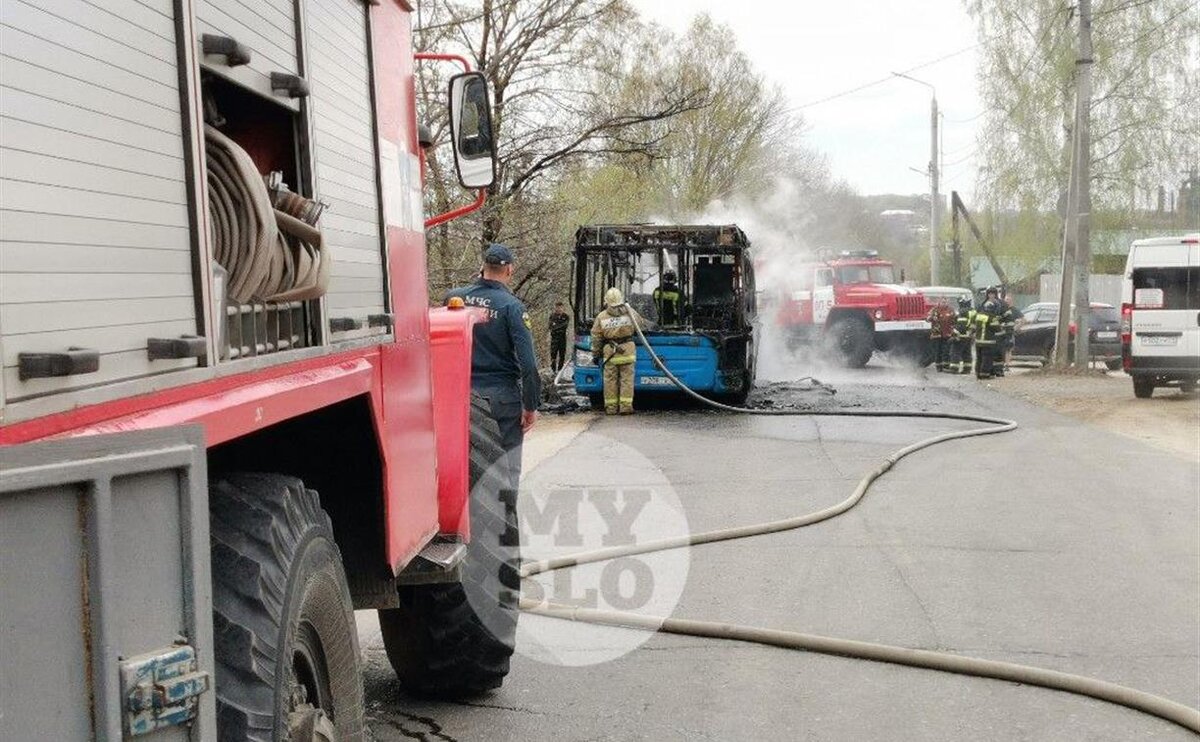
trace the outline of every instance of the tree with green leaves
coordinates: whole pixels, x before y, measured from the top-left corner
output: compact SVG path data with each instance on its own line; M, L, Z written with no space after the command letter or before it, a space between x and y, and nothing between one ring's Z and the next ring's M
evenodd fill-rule
M488 191L488 205L478 222L478 248L498 239L514 237L506 227L511 210L542 198L541 190L559 168L576 161L614 156L656 157L662 134L644 125L663 121L704 104L698 91L684 88L659 88L657 97L634 101L608 98L594 83L599 78L613 74L614 51L621 43L627 24L636 26L634 14L619 0L484 0L482 6L446 0L432 4L423 14L418 46L463 54L488 78L493 98L493 129L499 152L496 183ZM421 88L427 95L445 95L444 70L424 66L421 71ZM445 136L444 122L432 122L436 138ZM445 164L439 160L433 174L446 174Z
M1096 209L1132 210L1139 193L1147 193L1170 181L1200 156L1200 5L1193 0L1098 0L1094 10L1094 91L1091 103L1092 131L1092 199ZM1061 204L1069 177L1074 104L1076 56L1074 6L1067 0L966 0L967 9L977 22L981 42L980 93L988 108L980 137L979 193L990 208L1050 210Z

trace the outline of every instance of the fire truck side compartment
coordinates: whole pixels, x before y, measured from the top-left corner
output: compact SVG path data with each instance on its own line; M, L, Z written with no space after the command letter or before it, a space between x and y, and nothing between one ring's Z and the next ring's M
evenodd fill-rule
M222 36L233 40L248 50L249 61L241 65L223 55L206 54L202 58L210 68L261 95L272 97L271 72L298 74L300 70L296 33L298 25L294 0L199 0L196 5L197 43L203 34ZM280 99L290 108L298 108L297 102L285 97Z
M112 742L133 738L159 741L215 739L214 671L206 464L202 429L194 426L43 442L0 448L0 609L0 652L5 670L0 675L0 740L92 740Z
M208 249L204 236L207 216L197 81L216 91L233 138L284 171L291 189L329 204L319 224L333 264L327 298L288 315L288 326L313 322L315 343L389 336L389 323L370 319L390 315L384 253L368 13L371 6L358 0L202 0L193 6L173 0L150 0L137 4L68 0L43 9L19 0L4 0L0 40L7 59L0 67L0 115L4 118L0 157L0 419L8 422L211 377L178 371L215 364L224 349L173 355L149 352L149 344L191 337L249 347L262 344L258 325L274 323L271 305L258 305L249 319L230 306L228 324L220 307L211 306ZM27 373L49 354L61 356L69 352L94 354L99 363L58 365L66 374ZM296 98L270 88L271 73L300 76L311 86L311 96ZM241 55L203 54L203 35L231 38ZM268 342L282 363L311 342ZM175 17L179 7L195 9L195 16ZM231 360L248 355L244 351L223 356Z
M148 0L124 19L93 5L72 1L39 7L14 0L4 0L0 42L7 58L0 65L0 115L4 118L0 157L0 345L2 352L4 402L196 366L196 358L150 360L146 339L199 334L194 294L192 234L189 211L188 157L174 24L175 3L170 0ZM62 353L71 347L98 353L97 370L46 377L19 378L22 353Z
M368 38L367 4L357 0L306 0L303 4L306 27L307 74L313 91L307 101L312 119L312 159L314 166L316 198L329 205L321 218L323 237L334 261L326 305L328 318L354 320L360 324L352 330L334 331L334 338L387 334L390 328L369 322L370 316L390 312L385 296L379 186L378 188L375 118Z

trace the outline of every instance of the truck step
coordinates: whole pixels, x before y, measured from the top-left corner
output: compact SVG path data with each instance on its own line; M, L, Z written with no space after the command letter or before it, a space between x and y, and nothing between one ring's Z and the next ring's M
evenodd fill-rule
M467 553L467 545L456 541L440 539L434 539L421 550L397 577L397 584L404 585L428 584L457 581L460 577L461 564Z

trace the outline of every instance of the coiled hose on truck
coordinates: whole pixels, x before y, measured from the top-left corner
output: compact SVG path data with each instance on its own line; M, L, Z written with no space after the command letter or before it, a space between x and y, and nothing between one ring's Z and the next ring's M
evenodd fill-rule
M1007 681L1073 693L1120 705L1165 719L1200 734L1200 711L1160 696L1102 680L1027 665L963 656L949 653L743 625L652 616L626 612L591 609L522 598L521 610L542 616L667 633L746 642ZM835 505L807 514L769 522L709 531L623 547L613 547L523 564L520 573L523 578L568 567L627 556L786 531L825 521L850 510L862 500L871 486L905 456L947 441L1008 432L1017 429L1016 421L976 415L924 411L806 410L740 408L711 400L690 389L665 366L634 319L635 333L658 369L684 393L712 408L743 414L779 416L821 416L899 418L935 418L983 423L987 426L940 434L903 447L886 457L879 466L864 476L850 495Z
M292 194L282 204L288 211L275 208L270 194L252 159L238 144L210 124L204 128L210 215L209 226L213 257L229 274L227 293L230 299L240 304L256 300L270 302L299 301L318 298L326 293L332 261L319 229L299 219L309 202Z

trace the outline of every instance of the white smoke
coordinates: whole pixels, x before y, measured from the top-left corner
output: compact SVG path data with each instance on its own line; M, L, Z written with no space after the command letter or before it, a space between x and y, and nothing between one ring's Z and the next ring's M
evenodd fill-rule
M749 198L736 196L727 200L715 200L700 212L654 217L651 222L667 224L736 224L745 232L752 245L756 269L760 330L757 383L786 382L813 376L827 383L862 383L907 385L922 377L921 369L913 367L910 359L891 359L877 351L867 370L849 370L827 360L816 346L790 347L787 335L777 319L780 299L796 289L802 266L815 261L818 248L846 246L815 244L809 238L819 216L810 204L813 190L792 179L779 177L766 197Z
M652 218L655 223L735 224L744 231L752 244L756 273L755 278L758 295L760 334L758 365L758 383L796 380L807 376L828 377L832 369L820 360L814 349L789 349L788 340L776 319L779 297L790 295L802 265L815 260L815 250L823 246L811 244L807 236L817 217L807 204L808 198L800 184L792 179L779 178L767 196L753 199L740 197L712 201L702 212Z

